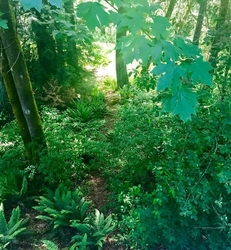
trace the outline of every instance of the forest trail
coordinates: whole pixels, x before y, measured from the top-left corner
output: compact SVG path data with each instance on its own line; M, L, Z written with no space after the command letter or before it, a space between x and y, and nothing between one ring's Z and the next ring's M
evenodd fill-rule
M94 172L90 177L89 181L91 185L90 192L90 199L92 200L95 208L102 212L102 209L108 201L109 192L107 189L107 183L100 172ZM116 80L115 59L115 52L112 45L103 46L104 55L107 53L108 65L97 68L95 72L96 78L100 85L106 77L109 77ZM113 101L120 98L119 94L112 90L108 90L105 94L106 101L109 113L105 118L106 122L102 129L102 133L106 135L109 131L113 129L116 120L115 116L117 111L116 102ZM103 246L102 250L123 250L124 248L123 246L119 246L115 244L114 239L109 236L106 242ZM107 210L106 215L107 215L111 212Z

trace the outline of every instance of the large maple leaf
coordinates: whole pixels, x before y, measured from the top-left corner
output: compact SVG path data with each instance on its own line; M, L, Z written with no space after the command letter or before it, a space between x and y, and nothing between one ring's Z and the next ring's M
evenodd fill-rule
M93 30L97 27L101 28L99 27L106 25L106 27L109 23L109 14L105 9L103 5L97 2L86 2L79 4L77 8L77 16L84 19L89 30Z

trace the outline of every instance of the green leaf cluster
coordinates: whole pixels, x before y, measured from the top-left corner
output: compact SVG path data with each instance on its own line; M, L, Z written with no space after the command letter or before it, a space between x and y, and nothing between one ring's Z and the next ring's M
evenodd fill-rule
M170 31L171 24L167 18L158 14L157 10L161 9L159 4L149 2L150 1L108 1L110 6L109 11L102 3L88 1L80 4L77 9L77 15L83 19L90 30L92 31L97 27L107 26L111 23L116 24L117 34L126 31L127 35L118 38L116 42L116 50L120 51L126 64L132 63L134 60L141 61L143 65L148 65L152 64L153 68L152 73L159 77L157 87L157 91L164 91L168 94L168 98L162 99L165 112L170 112L174 115L178 115L184 121L191 120L191 115L196 113L198 104L195 93L198 89L194 86L199 83L211 86L212 82L212 77L210 73L211 67L209 63L204 61L200 50L189 41L179 36L172 35Z
M87 210L91 207L91 202L84 199L82 192L78 189L72 191L68 191L63 185L59 185L55 192L48 190L46 195L38 197L40 198L36 200L39 206L34 206L33 208L38 211L45 215L39 215L35 218L45 220L51 223L54 230L58 232L58 230L70 226L70 221L75 220L79 222L83 222L87 215Z
M101 249L106 239L107 235L113 231L115 227L111 215L105 218L103 213L100 213L96 208L94 217L89 211L92 202L84 200L83 194L79 191L81 190L68 191L63 185L59 185L55 192L48 190L47 194L35 200L38 202L38 206L33 207L34 209L45 215L38 215L36 218L47 221L51 223L53 227L53 234L60 233L64 233L65 235L64 228L74 229L71 234L72 236L71 242L75 243L69 249L87 249L92 246ZM42 241L42 242L52 249L57 247L53 242L47 241Z
M199 98L203 99L203 106L199 108L197 116L193 117L192 122L183 123L177 117L173 118L163 113L159 104L159 96L154 93L137 90L129 100L121 107L115 128L110 138L110 145L105 174L111 189L114 193L113 199L118 196L119 207L112 205L115 210L118 209L119 227L122 232L121 240L130 247L131 246L135 249L153 249L160 245L169 249L224 249L230 247L230 212L231 205L229 197L231 191L230 184L231 173L229 168L230 164L230 102L228 98L222 102L217 102L216 95L210 95L204 90L199 93Z
M18 207L13 209L9 220L8 223L5 217L3 202L0 205L0 247L1 249L5 249L9 244L14 243L16 242L16 238L22 234L26 229L26 227L24 227L26 220L24 219L20 219L20 208Z
M77 246L78 248L76 249L88 249L87 246L96 246L98 250L102 249L103 244L105 241L107 236L114 230L115 226L113 223L112 217L110 214L108 217L104 218L104 214L99 212L96 208L95 212L95 216L89 221L87 221L83 223L79 223L76 221L72 221L72 222L71 226L77 229L81 234L78 234L72 237L72 242L75 242L70 249L70 250L74 250Z

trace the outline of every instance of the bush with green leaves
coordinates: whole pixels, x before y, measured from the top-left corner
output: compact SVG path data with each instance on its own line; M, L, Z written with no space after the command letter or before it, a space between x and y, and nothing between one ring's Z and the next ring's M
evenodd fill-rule
M0 249L5 249L9 244L18 242L16 240L17 237L23 234L26 229L25 224L27 220L25 219L20 219L20 208L18 207L14 208L12 211L10 218L8 222L7 221L5 216L3 203L1 203L0 206Z
M231 245L231 222L230 183L231 177L229 168L230 164L231 131L229 110L231 104L229 99L217 102L215 94L204 91L203 106L198 110L197 115L193 117L192 121L184 123L175 117L171 117L163 112L160 103L153 93L147 93L141 90L134 98L121 107L117 123L112 136L110 154L105 171L113 193L118 195L119 201L118 216L121 222L120 226L126 244L135 246L135 249L153 249L159 245L171 249L229 249Z
M73 182L81 182L86 178L90 168L86 163L83 156L87 154L97 158L101 158L104 136L101 132L101 129L105 122L103 119L92 120L86 123L81 121L75 117L70 116L69 111L60 111L54 108L43 107L42 114L43 124L46 136L48 148L47 154L43 155L37 168L37 171L41 173L45 176L45 181L49 183L49 185L54 186L58 183L61 182L67 186L71 187Z
M103 244L106 240L106 237L114 230L115 226L113 222L112 217L111 215L105 218L103 213L100 213L96 208L95 212L95 216L91 218L87 218L83 223L79 223L78 221L74 220L72 221L71 226L77 229L77 231L81 233L72 237L72 242L75 242L70 249L71 250L75 250L77 246L78 248L76 249L83 249L81 250L88 249L92 249L92 247L94 247L99 250L102 249Z
M70 227L70 221L75 220L82 223L87 216L87 212L91 205L91 201L86 201L82 193L79 189L73 190L75 191L70 191L62 185L60 184L55 191L48 190L46 195L38 197L40 198L36 200L39 205L32 207L36 210L42 213L44 215L38 215L36 218L44 220L50 222L54 230L57 234L60 230Z

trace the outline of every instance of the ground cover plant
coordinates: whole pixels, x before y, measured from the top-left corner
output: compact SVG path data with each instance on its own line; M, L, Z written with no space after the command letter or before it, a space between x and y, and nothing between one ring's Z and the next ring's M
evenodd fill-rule
M231 70L230 31L230 1L192 1L106 0L94 1L54 0L50 1L0 0L0 75L0 249L116 250L132 249L137 250L210 250L231 249L230 156L231 143L230 96Z
M119 114L119 119L116 125L111 141L111 156L108 163L110 167L105 171L114 195L117 190L119 215L121 220L121 228L124 232L124 241L138 249L152 249L159 245L172 249L217 249L230 246L229 232L230 228L229 212L230 208L227 166L229 166L230 157L224 157L224 148L228 148L230 144L229 123L227 123L226 111L222 112L220 107L229 104L219 102L208 108L201 108L196 117L189 123L182 123L179 119L166 116L160 118L156 114L161 111L151 93L139 93L120 109ZM209 116L207 112L212 112L213 116Z

